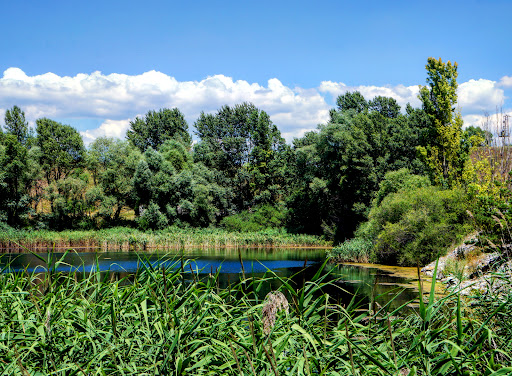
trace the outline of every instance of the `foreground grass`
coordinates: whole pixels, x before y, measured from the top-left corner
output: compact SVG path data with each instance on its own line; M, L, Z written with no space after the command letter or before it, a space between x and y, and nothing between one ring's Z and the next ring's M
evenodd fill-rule
M226 289L219 288L216 275L201 279L178 268L159 270L147 266L131 279L114 280L97 272L85 274L0 274L0 375L121 375L125 374L228 375L451 375L499 375L512 374L512 368L505 368L504 364L510 364L512 351L509 339L497 336L493 325L510 326L512 295L500 301L491 298L485 319L466 314L458 296L452 294L436 301L432 292L427 303L421 304L418 313L400 317L400 309L389 313L385 306L373 312L355 311L353 302L346 307L337 304L324 293L327 278L319 273L301 289L297 290L291 285L291 280L281 280L280 294L276 292L262 299L260 291L278 276L270 274L262 279L241 281Z
M61 248L96 247L106 250L144 250L149 248L174 249L185 247L203 247L207 248L224 247L267 247L280 246L313 247L317 246L321 247L330 246L331 243L318 236L297 234L291 234L281 229L271 229L255 232L233 232L215 228L181 228L171 226L164 230L143 232L135 229L123 227L92 231L64 231L60 232L41 230L23 230L5 229L0 231L0 247L5 249L22 248L33 250L56 247Z

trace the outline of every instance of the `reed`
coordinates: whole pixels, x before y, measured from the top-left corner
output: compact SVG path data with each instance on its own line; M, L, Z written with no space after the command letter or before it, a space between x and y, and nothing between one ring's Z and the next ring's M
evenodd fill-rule
M24 230L4 229L0 230L0 252L23 253L25 249L37 252L45 252L50 249L59 248L89 249L94 248L112 251L118 250L123 251L135 250L140 251L150 249L178 249L190 247L199 248L254 247L327 247L332 244L318 236L299 234L291 234L282 229L270 229L254 232L233 232L216 228L182 228L171 226L164 230L143 232L135 229L123 227L91 231L64 231L60 232L41 230Z
M510 314L511 297L499 302L492 300L493 308L484 320L466 313L466 308L455 293L435 301L433 289L415 314L402 315L400 309L388 310L389 304L379 308L368 321L368 312L361 313L353 300L346 307L333 303L323 291L328 285L328 276L320 270L302 289L296 289L290 280L281 278L271 273L260 279L242 279L227 289L219 289L217 283L218 273L201 279L179 267L179 262L165 270L158 269L141 259L141 269L136 275L118 280L100 272L64 274L54 273L55 267L64 262L62 258L54 261L46 274L6 273L0 274L0 375L50 374L55 375L123 375L127 374L224 375L415 375L482 374L495 376L510 373L510 345L494 334L493 321ZM265 298L259 294L264 286L277 280L280 290Z

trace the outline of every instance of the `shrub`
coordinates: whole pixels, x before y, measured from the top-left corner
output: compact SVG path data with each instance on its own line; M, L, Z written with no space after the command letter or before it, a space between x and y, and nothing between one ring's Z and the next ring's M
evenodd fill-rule
M162 229L168 225L168 220L166 216L161 213L157 204L153 202L148 205L148 207L137 220L137 224L142 230L155 229Z
M423 265L446 253L447 249L455 241L459 240L470 231L466 213L467 204L464 193L458 189L444 190L432 186L418 188L404 189L386 196L380 204L372 208L369 217L369 221L359 228L357 235L373 242L377 261L383 263L414 266L419 264Z
M281 227L285 220L287 212L284 205L273 206L271 205L262 205L250 211L246 211L226 217L220 222L220 226L226 228L227 230L245 232L260 231L269 228L274 228Z

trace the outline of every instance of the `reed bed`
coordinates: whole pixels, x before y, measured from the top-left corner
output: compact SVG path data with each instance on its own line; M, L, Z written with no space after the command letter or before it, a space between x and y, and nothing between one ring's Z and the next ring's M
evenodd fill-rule
M511 296L494 305L484 321L468 313L455 293L435 301L433 289L416 313L401 316L401 309L392 310L374 305L362 313L353 300L345 307L337 303L323 291L329 286L327 275L320 271L299 290L294 287L291 280L284 280L271 273L260 279L244 278L225 289L219 288L217 274L202 278L179 267L164 269L153 268L141 260L141 270L132 277L118 280L107 274L96 272L84 274L58 274L52 271L63 259L49 266L50 271L44 274L6 273L0 275L0 375L11 375L297 375L500 375L511 374L509 339L495 336L491 324L494 319L510 319ZM275 279L279 279L280 289L261 297L261 290Z
M143 232L135 229L120 227L108 229L85 231L64 231L60 232L43 230L25 230L3 229L0 233L0 252L24 253L26 249L37 252L42 252L56 248L90 249L95 248L107 251L119 250L119 251L159 249L203 248L252 247L329 247L331 243L318 236L299 234L291 234L282 229L271 229L255 232L233 232L215 228L181 228L172 226L164 230Z

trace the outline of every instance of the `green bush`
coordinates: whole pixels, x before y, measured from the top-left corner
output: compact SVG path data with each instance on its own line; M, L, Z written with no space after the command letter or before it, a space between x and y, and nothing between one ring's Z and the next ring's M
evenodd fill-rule
M287 211L284 205L275 206L269 205L262 205L250 211L244 211L240 213L226 217L220 222L220 226L231 231L249 232L260 231L269 228L275 228L282 227L286 218Z
M142 230L155 229L162 229L168 225L168 220L166 216L161 213L157 204L153 202L148 205L147 208L137 220L138 225Z
M430 186L425 187L400 190L385 197L379 205L372 208L369 217L369 221L358 229L357 235L373 242L376 260L381 263L415 266L416 265L423 265L446 253L448 247L459 240L471 230L467 222L467 202L466 197L462 191L457 189L445 190Z

